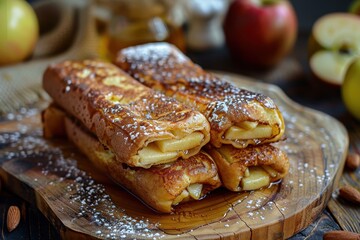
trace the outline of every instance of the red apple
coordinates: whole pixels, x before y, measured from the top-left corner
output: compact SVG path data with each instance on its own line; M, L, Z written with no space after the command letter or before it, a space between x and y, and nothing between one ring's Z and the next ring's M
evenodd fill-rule
M294 45L297 33L297 18L294 10L291 4L286 0L234 0L230 6L224 20L224 30L226 42L232 56L237 59L243 62L256 67L271 67L275 65L287 55Z

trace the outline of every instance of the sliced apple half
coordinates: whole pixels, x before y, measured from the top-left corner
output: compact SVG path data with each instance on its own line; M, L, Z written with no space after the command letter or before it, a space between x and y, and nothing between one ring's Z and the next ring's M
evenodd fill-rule
M309 46L310 58L309 63L311 70L317 78L332 85L341 86L343 82L346 71L351 62L358 56L360 56L360 17L349 13L330 13L318 19L313 26L311 40Z
M313 55L310 60L310 67L313 72L318 78L331 84L341 86L347 69L350 64L355 57L351 55L339 53L336 51L321 50Z

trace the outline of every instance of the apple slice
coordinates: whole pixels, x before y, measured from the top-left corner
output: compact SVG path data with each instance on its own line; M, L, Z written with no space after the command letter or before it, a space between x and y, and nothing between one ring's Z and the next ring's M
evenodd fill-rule
M344 48L357 50L360 51L360 35L359 26L360 18L356 15L345 13L332 13L324 16L317 20L313 28L314 39L318 41L320 45L327 49L339 50Z
M322 17L316 21L312 29L311 41L309 45L309 52L311 53L310 60L310 67L315 76L321 80L336 86L341 86L343 82L346 71L350 63L353 61L355 57L360 55L360 33L359 29L360 23L360 17L349 13L331 13Z
M341 86L347 69L350 64L355 57L355 56L348 54L342 54L336 51L320 50L322 51L317 52L311 57L310 62L310 67L315 75L322 80L326 81L334 85Z

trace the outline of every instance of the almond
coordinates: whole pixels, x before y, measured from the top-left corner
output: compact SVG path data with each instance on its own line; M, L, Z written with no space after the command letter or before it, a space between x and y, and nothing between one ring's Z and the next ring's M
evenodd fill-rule
M360 155L355 153L349 153L346 159L346 165L349 169L353 170L357 169L360 165Z
M354 203L360 204L360 192L358 190L351 186L345 186L339 189L339 196L344 199L345 199Z
M323 236L323 240L359 240L360 238L360 234L347 231L332 231L325 233Z
M19 208L16 206L10 206L7 213L7 228L9 232L13 231L18 225L20 222L20 218L21 216Z

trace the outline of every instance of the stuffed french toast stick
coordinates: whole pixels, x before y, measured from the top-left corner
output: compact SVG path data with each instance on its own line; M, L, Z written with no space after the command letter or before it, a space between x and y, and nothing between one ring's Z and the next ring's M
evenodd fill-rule
M195 64L174 46L167 43L151 43L127 48L120 51L117 57L116 64L140 82L147 86L173 97L180 101L190 105L205 115L211 126L211 144L216 147L220 147L224 144L230 144L237 148L243 148L249 145L255 145L277 141L282 137L285 127L284 121L282 115L272 99L261 94L238 88L212 74L205 71L199 66Z
M270 185L270 183L275 182L285 177L289 170L289 163L287 155L278 148L269 144L262 144L264 145L249 146L245 148L236 148L230 145L224 145L220 148L216 148L210 145L206 146L206 152L208 152L215 161L217 165L219 174L223 184L226 188L232 191L247 191L259 189Z
M285 153L269 144L281 140L285 130L285 124L281 112L271 98L258 93L239 88L204 70L199 66L195 64L175 47L166 43L152 43L127 48L120 51L117 57L116 64L140 82L158 91L174 97L180 101L190 105L205 115L210 124L211 139L206 151L212 156L216 163L223 185L231 191L253 190L268 186L272 182L278 181L287 174L289 167L288 159Z
M148 168L153 165L175 161L178 157L188 158L198 153L202 147L210 140L209 124L202 114L169 97L163 95L141 84L110 63L89 60L79 62L73 61L67 61L49 66L43 76L43 87L52 98L57 106L69 116L78 120L103 144L113 152L119 162L134 167L141 167Z
M44 74L43 83L45 89L54 100L42 114L44 136L48 138L66 136L102 171L149 206L157 211L167 213L171 212L177 204L191 200L199 200L205 197L207 193L221 185L215 162L207 153L201 151L201 147L209 141L209 126L205 118L199 113L170 98L156 92L140 84L111 64L95 61L86 60L81 62L68 61L49 66Z
M113 181L117 183L139 198L143 202L153 209L160 212L169 213L173 211L174 207L181 203L193 200L200 200L206 196L211 190L218 188L221 184L216 165L212 158L206 153L202 151L186 159L180 159L170 163L155 165L149 168L131 167L125 164L119 164L114 153L107 149L93 136L92 136L72 120L66 117L65 120L65 126L68 138L100 169L109 175Z
M123 163L119 164L114 153L107 148L90 132L77 120L70 117L55 105L53 103L43 111L43 122L44 136L49 138L65 136L76 145L81 152L101 171L109 176L114 181L133 194L148 206L153 209L160 212L169 213L173 211L174 207L181 203L193 200L201 200L211 191L221 186L220 180L215 162L206 152L202 151L186 159L179 159L170 163L161 164L155 165L149 168L135 167L131 167Z

